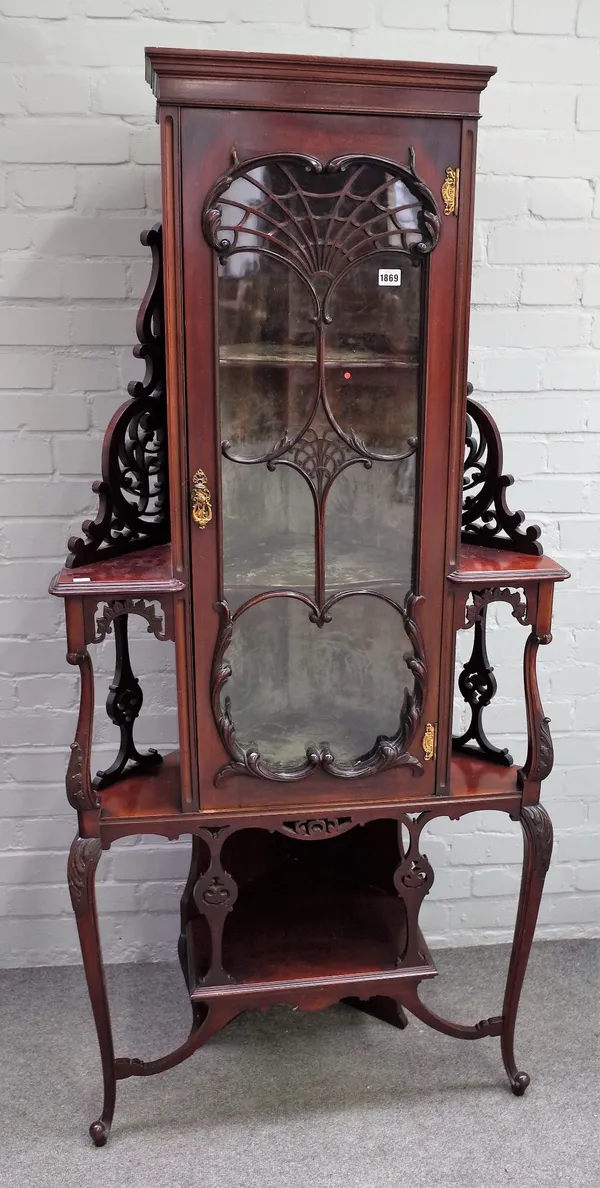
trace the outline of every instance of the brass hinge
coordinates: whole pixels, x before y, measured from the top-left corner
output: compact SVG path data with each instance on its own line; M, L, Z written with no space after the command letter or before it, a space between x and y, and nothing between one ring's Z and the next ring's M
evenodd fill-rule
M460 171L460 168L447 167L445 171L445 179L441 188L441 193L444 204L444 215L458 215Z
M435 725L427 722L422 741L422 746L425 761L429 761L433 759L435 750L435 744L436 730Z

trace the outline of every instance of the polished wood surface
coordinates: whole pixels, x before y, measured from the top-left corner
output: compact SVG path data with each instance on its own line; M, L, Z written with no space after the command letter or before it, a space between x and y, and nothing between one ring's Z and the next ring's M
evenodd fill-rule
M535 556L483 546L462 543L460 547L457 566L449 574L449 579L455 583L460 583L471 586L483 580L486 584L499 582L518 585L526 581L564 581L570 577L569 572L558 563L545 555Z
M185 584L173 575L172 546L168 543L107 560L100 560L75 569L63 568L53 579L50 586L50 593L61 597L103 595L121 596L177 593L185 589Z
M405 1011L446 1035L469 1040L498 1036L511 1089L520 1096L530 1080L514 1060L514 1025L552 843L551 825L538 796L552 764L552 744L537 681L537 650L550 642L553 587L569 574L540 552L539 530L507 506L500 436L491 416L467 394L468 333L478 95L495 71L485 67L150 49L146 67L160 107L164 223L145 238L154 253L151 281L138 318L139 353L149 352L153 368L106 434L99 514L49 589L66 602L69 662L81 672L80 712L67 773L67 796L79 819L67 872L103 1066L104 1104L89 1132L97 1146L108 1140L118 1080L158 1074L184 1061L241 1011L285 1003L314 1011L343 1000L399 1028L407 1025ZM387 735L374 717L375 744L352 762L339 762L327 743L311 742L299 767L265 759L256 744L235 739L236 698L229 700L233 635L242 613L293 601L310 625L313 651L321 647L333 609L357 594L395 608L408 640L408 678L397 734ZM289 410L307 375L311 336L291 340L292 302L271 316L267 283L264 309L252 306L254 331L218 345L218 277L241 236L262 235L271 256L300 275L316 311L311 321L319 378L309 431L321 400L325 419L299 453L286 425L259 464L296 467L311 488L315 513L314 582L301 579L310 551L300 529L275 566L262 516L245 514L224 547L222 467L236 461L219 419L225 374L234 385L246 366L259 393L271 368L276 403ZM419 997L420 982L437 974L419 926L420 908L436 877L422 845L423 830L439 817L459 818L482 809L504 812L523 829L525 848L521 895L502 1013L466 1026L431 1011ZM193 1012L190 1032L175 1049L152 1061L115 1056L93 888L101 852L120 838L137 835L192 836L190 871L181 900L178 953ZM393 532L380 532L382 507L375 505L326 589L325 494L333 477L358 461L366 471L390 463L367 444L360 423L339 424L322 395L351 359L380 416L383 445L393 438L395 407L418 389L418 417L393 465L413 459L414 541L401 568ZM327 293L363 249L375 256L393 224L394 247L420 269L418 349L374 333L372 310L359 312L347 338L327 351ZM487 609L498 600L508 605L523 637L528 753L522 769L487 739L482 720L497 687L485 647ZM162 756L141 754L133 738L143 696L127 650L127 621L141 615L157 642L175 639L180 748ZM103 776L92 778L93 646L111 636L117 663L106 708L122 734L119 752ZM473 630L473 647L459 686L471 711L471 725L459 739L451 740L456 631ZM359 683L368 660L366 627L361 620L342 684ZM227 239L223 198L235 174L244 219ZM198 475L211 508L202 525L193 521L189 498ZM460 167L459 208L444 211L443 180ZM171 537L149 546L143 535L146 505ZM139 503L125 531L117 511L131 481ZM370 716L358 704L358 721L347 711L345 724L353 740ZM272 676L263 658L253 686L253 703ZM330 263L344 223L347 258ZM258 179L262 205L259 220L247 194ZM239 307L235 282L225 294L237 318ZM271 424L274 408L265 406L256 420ZM406 209L419 225L407 240ZM279 657L280 671L291 670L289 653ZM226 589L224 567L240 579ZM320 214L324 193L334 202ZM294 735L293 716L281 733Z

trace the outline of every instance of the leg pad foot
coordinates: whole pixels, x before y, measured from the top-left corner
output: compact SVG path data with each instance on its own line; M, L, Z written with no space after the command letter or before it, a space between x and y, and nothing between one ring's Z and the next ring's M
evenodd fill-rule
M100 1119L90 1125L89 1132L95 1146L100 1147L105 1145L110 1133L110 1124Z
M511 1088L514 1095L519 1097L523 1096L530 1083L530 1077L526 1072L517 1072L515 1076L511 1077Z

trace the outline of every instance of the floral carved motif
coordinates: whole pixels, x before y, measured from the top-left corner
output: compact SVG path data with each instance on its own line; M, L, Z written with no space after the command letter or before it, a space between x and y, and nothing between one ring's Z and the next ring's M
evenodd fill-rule
M353 821L351 817L318 818L295 821L286 821L282 823L281 830L288 835L303 840L316 840L340 835L353 827Z

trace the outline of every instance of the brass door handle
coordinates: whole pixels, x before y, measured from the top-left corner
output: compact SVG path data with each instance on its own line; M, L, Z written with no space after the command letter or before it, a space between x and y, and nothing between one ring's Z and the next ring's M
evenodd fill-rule
M212 519L212 511L210 491L208 485L205 473L202 469L198 469L193 476L191 484L191 497L192 517L196 524L203 530Z

